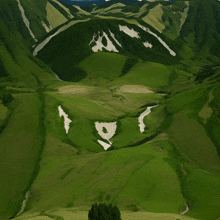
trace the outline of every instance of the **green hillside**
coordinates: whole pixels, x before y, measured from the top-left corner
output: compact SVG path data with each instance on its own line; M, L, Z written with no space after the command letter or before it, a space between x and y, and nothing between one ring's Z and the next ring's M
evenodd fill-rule
M92 204L96 202L112 203L119 207L123 220L147 219L152 220L188 220L192 219L215 220L220 217L220 121L219 108L220 98L219 69L220 65L218 49L219 41L219 2L206 0L169 2L163 1L130 3L115 1L105 3L97 7L93 5L82 8L61 3L56 0L31 1L17 0L0 2L0 183L0 219L35 220L54 220L88 219L87 214Z

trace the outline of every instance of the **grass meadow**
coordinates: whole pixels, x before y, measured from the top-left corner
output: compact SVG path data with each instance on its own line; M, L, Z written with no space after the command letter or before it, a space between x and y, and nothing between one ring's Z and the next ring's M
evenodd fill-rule
M41 103L37 94L18 94L14 95L15 99L14 101L15 108L12 114L8 120L7 125L0 135L1 142L0 157L2 166L0 171L1 173L1 180L0 178L1 186L5 190L1 192L0 202L1 202L0 211L4 217L4 213L8 213L8 215L13 215L17 210L17 208L23 199L23 195L25 194L33 175L36 166L39 159L39 154L41 147L41 143L42 139L40 131L40 118L39 114L40 114Z

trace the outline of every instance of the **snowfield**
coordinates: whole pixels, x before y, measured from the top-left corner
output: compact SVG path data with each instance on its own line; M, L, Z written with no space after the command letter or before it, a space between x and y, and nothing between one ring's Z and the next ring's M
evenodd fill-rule
M119 42L115 37L115 35L109 30L111 36L118 45L118 46L122 47L122 46Z
M100 140L98 140L98 143L103 146L104 150L106 150L111 147L111 144L108 144Z
M112 51L113 52L119 52L111 41L108 37L108 36L104 31L102 37L99 31L98 33L98 40L96 41L95 42L95 38L97 35L95 34L94 33L93 38L90 42L89 45L92 45L90 44L95 43L96 45L92 47L93 52L98 52L100 50L101 52L103 48L110 52ZM106 38L107 42L107 46L104 46L102 43L103 37Z
M61 106L62 105L58 106L59 114L60 118L61 117L63 116L64 118L64 127L66 131L66 135L67 134L69 130L69 126L72 121L72 120L69 119L68 116L64 111Z
M152 48L154 46L152 44L148 42L145 42L143 43L146 48Z
M116 131L117 127L117 122L109 122L111 123L105 122L95 122L95 127L98 132L98 133L101 137L109 142L109 144L107 144L104 142L100 140L97 141L105 148L103 149L107 150L110 146L111 148L112 143L109 139L113 137ZM105 128L107 132L105 133L103 130L103 128Z
M28 19L25 14L24 8L22 6L20 2L20 0L17 0L19 9L20 9L21 13L21 15L25 24L28 29L30 34L36 43L38 41L35 37L35 36L30 28L30 23Z
M157 106L146 107L148 108L140 115L138 119L139 123L139 125L138 125L140 128L140 132L143 133L145 128L145 125L143 121L145 116L149 115L151 112L151 108L156 107L159 105L155 105Z
M52 27L48 27L44 22L45 21L41 21L42 25L45 29L47 33L50 32L51 28Z
M176 53L172 50L170 48L163 40L154 33L151 31L150 30L150 29L145 27L141 25L138 25L140 28L152 35L157 38L162 45L167 49L172 56L176 56Z
M189 213L189 208L187 204L185 204L186 208L187 209L180 214L183 215L187 213L188 211Z
M119 25L119 30L124 32L126 34L133 38L140 38L139 33L134 30L135 29L130 29L126 26Z
M26 206L29 196L29 190L25 195L25 197L22 203L22 205L21 210L15 215L18 216L24 212Z

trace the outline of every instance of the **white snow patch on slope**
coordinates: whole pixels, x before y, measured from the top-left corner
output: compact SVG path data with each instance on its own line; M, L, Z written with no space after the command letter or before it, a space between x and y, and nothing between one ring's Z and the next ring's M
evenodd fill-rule
M170 48L163 40L154 33L151 31L150 30L150 29L145 27L141 25L137 25L145 31L157 38L162 45L167 49L172 56L176 56L176 53L172 50Z
M15 215L18 216L22 213L23 213L23 212L25 209L29 196L29 191L28 191L25 196L24 201L23 199L21 210Z
M69 9L67 8L62 4L60 2L56 0L51 0L56 3L68 13L68 16L70 19L74 17L71 13Z
M95 41L96 34L93 35L93 39L91 40L89 45L94 42L96 45L92 47L92 49L94 52L98 52L100 49L102 52L102 48L104 48L108 51L119 52L111 41L108 37L108 36L104 31L103 34L104 35L100 36L100 31L98 34L98 39L99 40ZM107 46L105 46L102 44L102 40L104 36L105 37L107 41Z
M60 104L58 107L59 112L59 116L62 117L63 115L64 119L64 127L66 131L67 134L69 130L69 126L72 121L72 120L69 119L68 116L64 111L61 106Z
M82 20L72 21L67 24L63 26L59 29L52 35L46 38L46 39L36 46L33 52L33 55L36 56L40 50L42 50L45 45L55 36L69 28L71 26L79 22L85 22L91 19L85 19L87 20Z
M101 137L109 142L109 144L106 143L100 140L97 141L104 147L105 151L106 150L110 147L111 147L112 143L109 139L113 137L116 131L117 126L117 122L109 122L111 123L105 122L95 122L95 127L98 132L98 133ZM103 132L103 128L105 128L107 132Z
M42 42L38 45L36 47L33 52L33 55L36 56L38 52L42 49L43 49L43 48L52 38L58 34L60 29L52 35L47 38Z
M55 76L59 81L66 82L64 80L60 79L58 75L50 69L50 70Z
M115 35L109 30L111 36L118 45L118 46L122 47L122 46L119 42L115 37Z
M143 43L146 48L152 48L154 46L152 44L148 42L145 42Z
M187 213L188 211L189 213L189 208L187 204L185 204L186 208L187 209L180 214L183 215Z
M47 33L51 30L51 28L47 26L44 22L45 21L41 21L41 22Z
M98 140L98 143L103 146L104 150L106 150L111 147L111 144L108 144L100 140Z
M20 9L23 20L25 24L28 29L30 34L36 43L38 41L35 37L35 36L31 30L30 27L30 23L25 14L24 8L22 6L20 2L20 0L17 0L19 9Z
M158 106L158 105L155 106L147 107L147 109L140 115L138 119L139 123L139 125L138 125L140 128L140 132L143 133L145 128L145 125L143 121L145 116L149 115L151 112L151 108Z
M130 29L126 26L119 25L119 30L122 31L128 35L133 38L135 37L136 38L140 38L139 33L134 30L135 29Z

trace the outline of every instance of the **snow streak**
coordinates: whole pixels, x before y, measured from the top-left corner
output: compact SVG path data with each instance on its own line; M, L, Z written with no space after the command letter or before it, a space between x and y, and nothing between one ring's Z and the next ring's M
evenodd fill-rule
M176 53L172 50L170 48L163 40L154 33L151 31L150 30L150 29L145 27L141 25L138 25L140 28L152 35L157 38L162 45L167 49L172 56L176 56Z
M24 8L22 6L20 2L20 0L17 0L19 9L20 9L23 20L25 24L28 29L30 34L36 43L38 41L35 37L35 36L31 30L30 27L30 23L25 14Z

